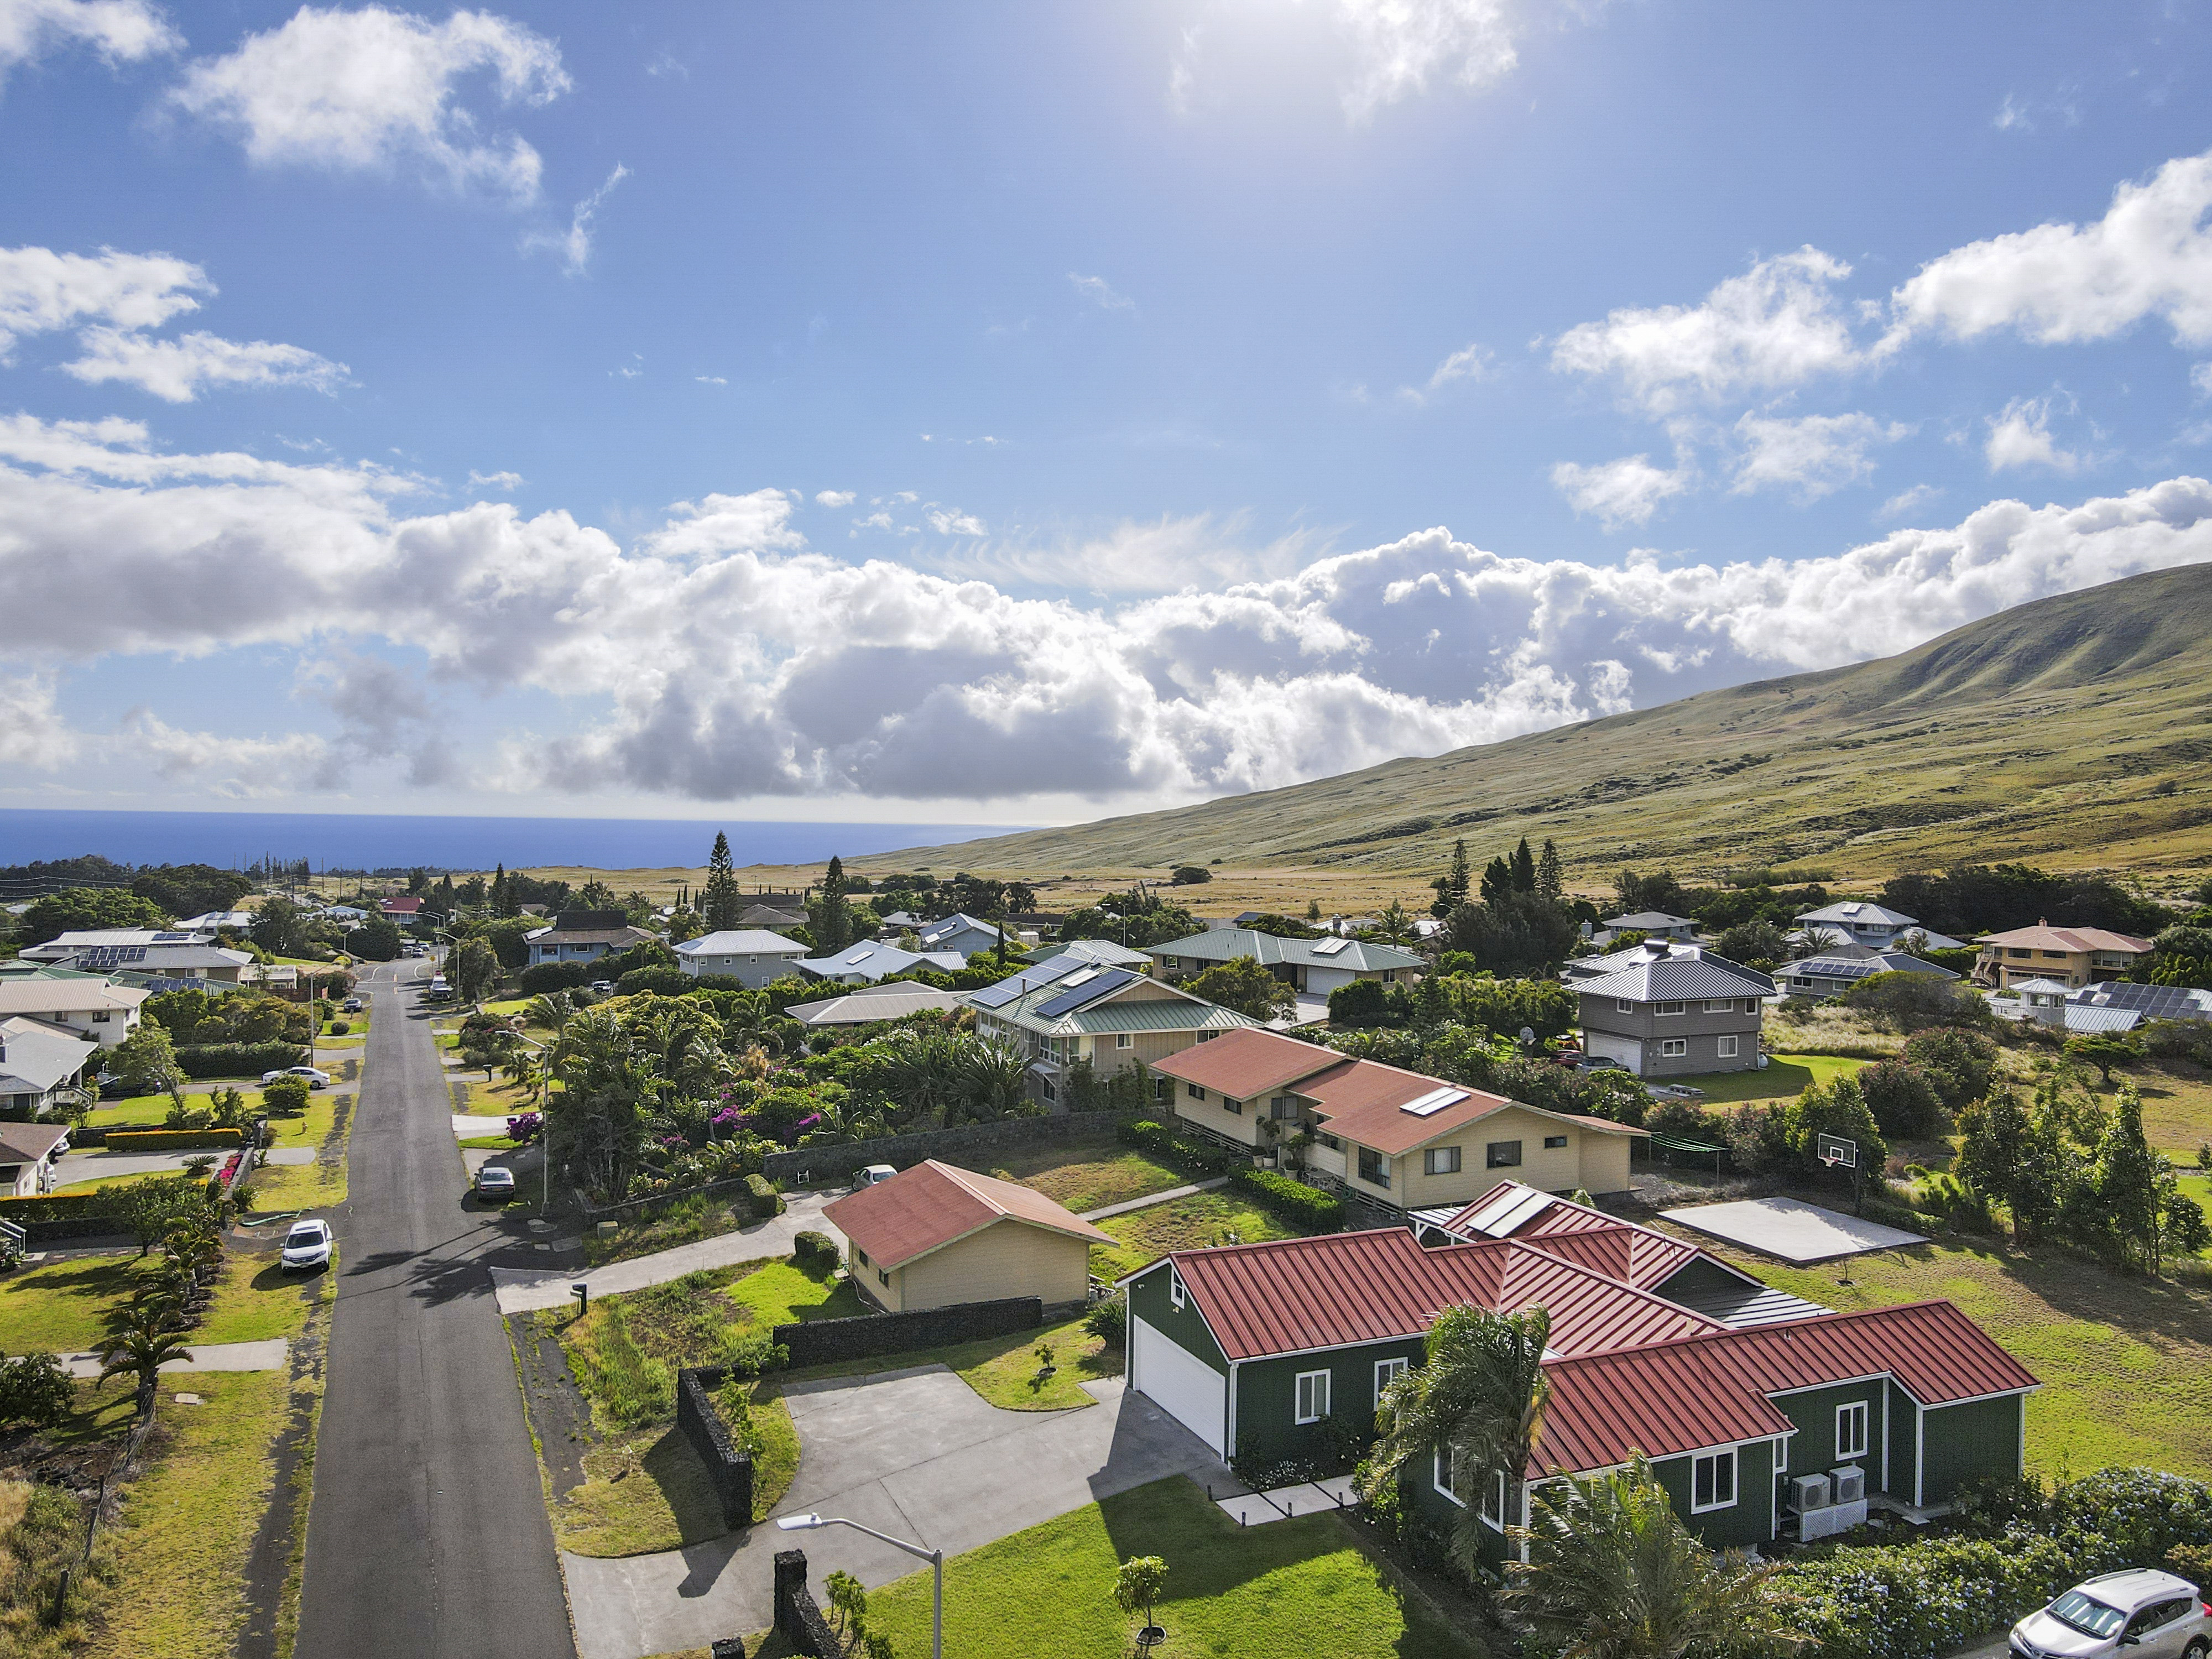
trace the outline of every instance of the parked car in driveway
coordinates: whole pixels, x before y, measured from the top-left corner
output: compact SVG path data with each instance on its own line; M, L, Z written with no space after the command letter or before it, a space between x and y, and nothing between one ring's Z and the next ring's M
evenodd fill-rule
M285 1271L303 1270L329 1266L334 1241L332 1232L327 1222L313 1219L296 1222L287 1234L282 1249L282 1267Z
M504 1200L513 1197L517 1190L514 1172L506 1166L487 1164L478 1170L475 1182L475 1189L481 1198Z
M895 1166L886 1164L878 1164L866 1166L856 1173L852 1184L857 1189L891 1179L897 1172Z
M287 1076L296 1076L307 1079L311 1089L319 1089L327 1086L331 1079L328 1073L313 1066L301 1065L268 1072L262 1074L261 1082L264 1086Z
M342 1012L350 1013L361 1012L363 1007L362 999L358 996L348 996L342 1004Z
M2126 1652L2124 1659L2205 1659L2212 1648L2212 1608L2197 1586L2171 1573L2154 1569L2136 1569L2109 1573L2085 1581L2014 1625L2008 1643L2014 1659L2103 1659Z

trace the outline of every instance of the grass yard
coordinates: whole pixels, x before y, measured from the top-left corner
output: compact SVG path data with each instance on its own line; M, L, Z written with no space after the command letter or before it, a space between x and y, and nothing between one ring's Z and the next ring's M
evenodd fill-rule
M198 1406L174 1403L174 1387L165 1382L154 1462L128 1489L120 1522L109 1535L116 1571L100 1632L82 1650L95 1659L129 1659L155 1652L169 1659L228 1659L248 1611L245 1593L246 1559L270 1497L274 1476L270 1449L284 1425L290 1402L289 1376L282 1372L194 1374L189 1390L202 1396Z
M1709 1104L1796 1097L1808 1085L1827 1084L1838 1076L1852 1074L1869 1062L1863 1060L1823 1054L1772 1054L1765 1069L1670 1078L1662 1080L1702 1090Z
M1327 1653L1334 1659L1471 1659L1478 1651L1422 1601L1408 1597L1337 1516L1327 1514L1239 1528L1188 1480L1179 1476L1146 1485L958 1557L945 1564L946 1649L965 1659L1023 1659L1037 1651L1042 1618L1055 1659L1123 1659L1137 1621L1116 1607L1111 1593L1119 1562L1133 1555L1158 1555L1167 1562L1166 1595L1153 1613L1168 1634L1164 1651L1231 1659L1262 1659L1285 1653ZM868 1626L888 1632L900 1655L929 1652L932 1583L927 1571L870 1594Z
M317 1303L331 1302L336 1292L336 1273L286 1274L276 1252L259 1255L234 1253L229 1256L202 1324L189 1334L190 1340L210 1344L299 1337Z
M1764 1042L1770 1051L1795 1056L1814 1054L1873 1059L1896 1053L1905 1042L1905 1034L1879 1028L1834 1001L1819 1002L1803 1012L1792 1013L1770 1008L1764 1019Z
M57 1192L73 1196L84 1196L149 1180L167 1178L184 1172L175 1168L112 1176L92 1175L86 1178L65 1182L57 1188ZM209 1148L219 1164L231 1148ZM127 1231L118 1226L117 1231Z
M335 1160L295 1165L266 1164L251 1176L250 1188L255 1209L264 1212L324 1207L343 1203L347 1196L346 1148L350 1134L354 1095L342 1097L332 1088L312 1091L306 1112L301 1116L270 1119L275 1146L283 1147L309 1146L335 1152ZM342 1127L337 1121L342 1103L345 1115Z
M551 1517L558 1547L586 1557L618 1557L674 1548L720 1536L727 1530L705 1469L677 1428L665 1423L608 1436L582 1456L586 1480L554 1504ZM760 1441L754 1458L753 1522L765 1522L781 1501L797 1470L799 1451L797 1431L773 1379L752 1383L751 1418Z
M82 1352L95 1346L102 1335L106 1315L112 1307L128 1298L140 1273L141 1259L136 1255L81 1257L0 1276L0 1353ZM148 1265L157 1265L159 1257L148 1257Z
M88 1634L88 1623L105 1600L112 1567L106 1550L95 1553L89 1580L78 1565L84 1530L77 1503L62 1491L16 1480L0 1480L0 1650L16 1659L56 1659L77 1651ZM48 1614L62 1571L74 1569L72 1592L59 1626L48 1622Z
M161 1127L174 1105L167 1092L104 1103L85 1118L85 1127L94 1128ZM187 1110L212 1110L211 1087L232 1085L187 1089L184 1100ZM260 1109L260 1097L258 1087L242 1088L249 1115Z
M2212 1476L2212 1287L2122 1276L2051 1249L2028 1257L1989 1243L1948 1241L1796 1270L1701 1237L1698 1242L1773 1285L1840 1310L1949 1298L2039 1376L2044 1385L2027 1403L2027 1467L2047 1475L2084 1475L2108 1464L2146 1465L2197 1477Z
M2193 1163L2199 1146L2212 1141L2212 1076L2191 1061L2182 1060L2153 1060L2116 1071L2116 1079L2124 1077L2136 1084L2143 1101L2146 1134L2153 1146L2185 1164Z
M1094 1276L1110 1281L1170 1251L1229 1243L1254 1243L1300 1236L1299 1231L1224 1188L1193 1195L1101 1222L1100 1228L1119 1242L1116 1247L1092 1246L1090 1267Z
M1005 1162L992 1170L1042 1193L1078 1214L1186 1184L1194 1177L1142 1152L1121 1145L1109 1135L1089 1140L1008 1150Z
M621 1223L612 1237L587 1236L585 1242L587 1263L595 1266L629 1259L736 1231L755 1220L746 1194L739 1188L731 1195L698 1196L683 1200L645 1221Z
M785 1375L793 1379L859 1376L940 1363L954 1371L988 1403L1007 1410L1044 1411L1080 1408L1096 1403L1081 1383L1122 1374L1122 1351L1085 1330L1079 1316L1059 1325L941 1348L913 1351L794 1370ZM1040 1382L1036 1345L1049 1341L1054 1351L1054 1375Z

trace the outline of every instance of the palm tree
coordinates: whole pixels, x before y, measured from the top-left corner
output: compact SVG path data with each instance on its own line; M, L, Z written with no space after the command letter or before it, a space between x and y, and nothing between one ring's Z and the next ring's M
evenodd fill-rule
M1508 1534L1526 1549L1526 1560L1508 1559L1509 1598L1545 1649L1565 1659L1684 1659L1685 1655L1769 1655L1802 1638L1787 1625L1787 1604L1767 1583L1771 1565L1752 1566L1740 1553L1711 1553L1688 1532L1640 1454L1624 1469L1587 1478L1563 1475L1531 1492L1529 1524Z
M1480 1563L1484 1535L1480 1496L1504 1488L1504 1519L1518 1510L1516 1498L1537 1439L1547 1389L1540 1366L1551 1322L1543 1307L1513 1315L1462 1305L1442 1311L1427 1334L1424 1363L1395 1378L1385 1389L1376 1416L1380 1438L1370 1458L1370 1495L1382 1491L1406 1468L1439 1455L1446 1460L1451 1487L1462 1504L1452 1539L1453 1555L1470 1571Z
M131 1376L137 1378L137 1406L142 1416L153 1414L161 1365L176 1360L189 1360L192 1356L181 1335L165 1328L175 1310L175 1303L165 1297L142 1297L114 1316L111 1332L96 1355L103 1365L98 1380L100 1386L115 1376Z
M988 1121L1022 1112L1030 1103L1026 1088L1027 1060L1017 1050L1004 1043L970 1036L955 1039L963 1049L955 1073L960 1109L977 1121Z
M558 991L535 996L528 1006L527 1018L530 1024L550 1030L557 1033L575 1011L574 1000L568 992Z

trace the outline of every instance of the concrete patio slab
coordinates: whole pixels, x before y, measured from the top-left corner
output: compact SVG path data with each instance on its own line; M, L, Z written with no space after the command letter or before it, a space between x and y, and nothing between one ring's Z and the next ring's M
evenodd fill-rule
M1797 1265L1808 1265L1868 1252L1925 1243L1928 1237L1790 1199L1771 1198L1671 1209L1662 1212L1665 1218Z

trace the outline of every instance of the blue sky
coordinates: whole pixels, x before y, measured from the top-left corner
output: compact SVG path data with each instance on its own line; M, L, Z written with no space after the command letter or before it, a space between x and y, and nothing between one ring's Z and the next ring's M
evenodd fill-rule
M533 5L505 12L0 0L0 805L1043 821L1268 786L1658 702L1715 684L1890 653L2010 603L2212 554L2212 242L2207 22L2199 7L1526 5L1510 0L1205 0L1111 6Z

